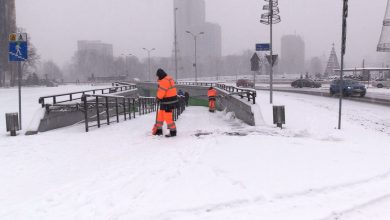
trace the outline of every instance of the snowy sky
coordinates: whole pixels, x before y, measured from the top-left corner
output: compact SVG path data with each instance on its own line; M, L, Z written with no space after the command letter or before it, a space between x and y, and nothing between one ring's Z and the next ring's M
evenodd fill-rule
M171 55L173 36L173 0L27 0L16 0L17 8L17 25L26 28L43 59L52 59L58 63L63 64L70 59L76 49L76 42L81 39L98 40L113 44L115 56L124 53L131 53L141 57L146 57L143 47L156 47L155 56L167 56ZM275 27L275 35L276 51L279 52L280 38L283 34L297 34L302 36L306 43L306 59L316 56L329 56L331 44L335 41L338 52L340 45L342 0L279 0L282 22ZM256 42L268 42L269 36L268 27L259 23L262 5L266 2L260 0L206 0L207 20L218 23L222 26L223 50L224 55L240 53L244 49L253 49ZM359 64L364 57L367 63L375 62L378 56L376 49L379 38L387 0L355 0L350 2L347 54L346 61L349 65Z

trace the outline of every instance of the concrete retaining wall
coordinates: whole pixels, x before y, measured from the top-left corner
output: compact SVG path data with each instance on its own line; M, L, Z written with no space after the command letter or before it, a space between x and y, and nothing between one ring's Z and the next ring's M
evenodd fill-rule
M250 102L246 101L244 100L246 99L241 99L238 97L228 95L229 93L223 90L218 89L218 94L223 94L222 97L217 98L217 109L221 111L225 110L229 112L234 112L235 116L239 119L243 121L247 124L253 126L255 126L255 119L254 114L252 110Z
M254 126L255 122L254 114L251 107L252 103L253 102L249 102L245 99L246 98L242 99L236 96L232 96L228 95L229 93L223 90L217 88L218 94L222 96L217 98L217 110L222 111L226 110L228 112L233 112L237 118L243 121L249 125ZM186 91L191 95L189 96L204 100L208 100L207 94L209 87L202 86L177 85L177 88L182 90L183 92ZM149 96L155 96L157 88L157 83L138 83L137 87L140 92L140 95Z

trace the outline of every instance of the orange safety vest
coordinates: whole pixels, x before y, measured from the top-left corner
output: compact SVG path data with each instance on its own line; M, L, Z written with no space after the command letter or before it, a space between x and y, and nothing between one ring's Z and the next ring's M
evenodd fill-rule
M217 91L214 89L210 89L212 90L208 90L208 98L211 99L215 99L217 95Z
M158 87L157 94L157 98L160 99L162 104L172 104L177 102L177 89L176 89L174 80L168 74L167 76L160 80L158 80Z

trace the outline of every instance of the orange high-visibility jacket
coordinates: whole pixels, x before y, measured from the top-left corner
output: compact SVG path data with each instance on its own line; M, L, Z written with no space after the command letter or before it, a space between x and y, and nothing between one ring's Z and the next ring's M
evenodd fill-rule
M167 76L160 80L158 80L158 87L157 94L157 98L160 99L162 104L169 104L176 103L177 101L177 91L176 89L174 80L168 74Z
M215 99L217 95L217 91L214 89L210 89L212 90L208 90L208 98L211 99Z

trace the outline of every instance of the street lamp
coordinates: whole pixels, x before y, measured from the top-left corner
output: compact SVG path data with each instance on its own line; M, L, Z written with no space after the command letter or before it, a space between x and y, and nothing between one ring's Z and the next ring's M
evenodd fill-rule
M128 62L127 61L129 56L133 56L134 55L130 53L128 54L121 53L123 54L120 55L125 57L125 66L124 70L125 68L125 73L129 74L128 67Z
M143 48L143 50L147 51L148 55L148 80L151 81L150 74L151 74L150 63L150 55L151 51L157 50L155 48L149 49Z
M204 32L201 32L197 34L193 34L192 32L188 31L186 31L186 33L191 34L193 36L195 44L195 47L194 52L195 50L194 60L195 76L195 82L197 82L197 37L200 35L204 34Z

